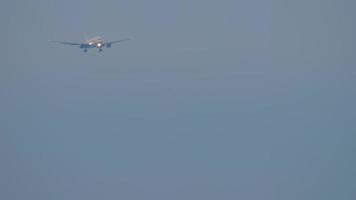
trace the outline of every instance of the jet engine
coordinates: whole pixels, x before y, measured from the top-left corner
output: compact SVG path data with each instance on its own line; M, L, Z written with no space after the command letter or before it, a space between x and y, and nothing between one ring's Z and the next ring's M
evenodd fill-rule
M98 48L102 48L103 47L103 43L97 43L96 46Z

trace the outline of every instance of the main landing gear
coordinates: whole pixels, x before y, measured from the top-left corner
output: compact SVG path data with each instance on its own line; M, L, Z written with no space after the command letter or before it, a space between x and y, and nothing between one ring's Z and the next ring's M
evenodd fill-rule
M102 52L104 50L101 48L97 50L100 52ZM83 52L86 52L84 53L88 52L88 49L84 49Z

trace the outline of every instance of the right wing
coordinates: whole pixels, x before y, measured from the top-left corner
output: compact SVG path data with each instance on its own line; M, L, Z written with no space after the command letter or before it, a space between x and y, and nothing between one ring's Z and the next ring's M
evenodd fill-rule
M70 45L83 45L80 43L76 43L61 41L50 41L50 42L63 44Z
M125 38L123 39L114 41L106 42L107 45L112 45L113 44L122 42L127 41L133 39L131 38Z

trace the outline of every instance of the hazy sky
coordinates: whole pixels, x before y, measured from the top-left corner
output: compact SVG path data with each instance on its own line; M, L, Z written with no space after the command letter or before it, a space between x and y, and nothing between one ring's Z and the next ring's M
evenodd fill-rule
M261 200L356 200L356 48L355 1L341 0L192 0L122 0L100 1L40 0L36 1L2 0L0 8L1 42L0 63L0 200L96 200L100 199L151 200ZM129 36L135 39L99 53L95 48L84 54L79 48L47 42L49 40L61 40L77 42L100 34L105 40L118 40Z

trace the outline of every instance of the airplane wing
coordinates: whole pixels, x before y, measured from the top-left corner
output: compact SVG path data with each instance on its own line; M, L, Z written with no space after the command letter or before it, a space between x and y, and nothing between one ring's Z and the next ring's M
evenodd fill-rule
M125 38L123 39L114 41L106 42L107 47L108 46L111 46L113 44L123 42L129 40L131 40L131 38Z
M61 41L50 41L50 42L63 44L70 45L83 45L80 43L76 43Z

